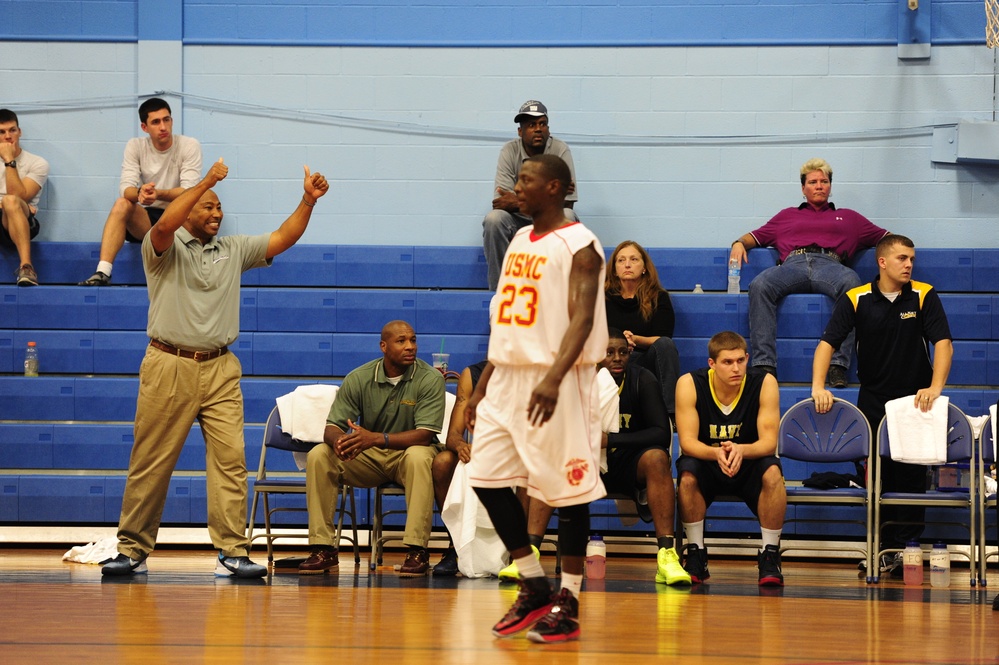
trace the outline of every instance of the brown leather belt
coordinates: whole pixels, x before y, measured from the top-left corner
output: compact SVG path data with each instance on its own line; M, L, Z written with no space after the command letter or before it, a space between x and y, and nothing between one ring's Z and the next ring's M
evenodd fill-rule
M157 349L176 356L202 362L217 358L228 353L228 347L224 347L210 351L192 351L178 348L156 339L150 339L150 346Z

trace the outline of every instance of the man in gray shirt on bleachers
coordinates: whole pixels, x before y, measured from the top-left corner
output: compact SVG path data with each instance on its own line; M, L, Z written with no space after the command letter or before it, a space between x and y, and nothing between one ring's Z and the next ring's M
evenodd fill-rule
M200 143L194 138L173 134L173 121L170 105L164 100L156 97L145 100L139 107L140 126L148 137L130 139L126 145L121 172L119 197L115 202L106 220L102 235L99 262L93 275L79 284L83 286L102 286L110 284L113 262L126 241L138 243L158 220L169 203L186 189L195 185L201 178L202 156Z
M504 257L511 240L519 229L532 224L532 218L520 212L517 198L513 191L522 165L529 157L541 154L551 154L561 158L568 165L571 175L571 183L565 201L565 218L579 221L572 208L578 199L573 160L568 146L560 140L550 136L547 106L536 100L529 100L521 106L515 118L519 138L506 143L501 150L497 166L494 191L496 195L492 202L492 208L483 221L483 243L488 272L488 289L495 291L498 284Z

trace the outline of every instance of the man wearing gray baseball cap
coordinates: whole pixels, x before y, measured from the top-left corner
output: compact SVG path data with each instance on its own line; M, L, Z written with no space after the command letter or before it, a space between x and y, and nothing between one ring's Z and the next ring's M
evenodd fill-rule
M550 136L548 110L542 102L531 99L522 104L514 120L518 125L518 139L507 142L501 150L496 171L492 208L483 221L483 245L488 268L488 284L490 289L495 290L498 284L504 257L510 241L520 228L532 224L532 219L520 212L517 198L513 191L523 162L533 155L550 154L560 157L569 166L572 180L565 202L565 217L578 222L578 218L572 209L578 198L576 190L576 179L571 152L567 144L560 140Z

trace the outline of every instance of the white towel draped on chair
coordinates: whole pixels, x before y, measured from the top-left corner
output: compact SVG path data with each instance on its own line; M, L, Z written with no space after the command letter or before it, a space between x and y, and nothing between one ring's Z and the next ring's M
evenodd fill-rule
M599 393L599 401L601 412L601 428L604 433L618 433L620 424L618 386L609 371L605 368L601 368L596 375ZM605 474L608 470L607 452L605 447L600 450L600 472Z
M454 473L441 514L442 519L450 532L458 558L458 567L463 576L471 578L476 577L496 576L507 564L507 551L492 523L484 506L480 503L474 490L467 482L465 463L459 461Z
M891 458L900 462L915 464L941 464L947 462L947 435L949 398L945 396L938 396L929 412L924 412L914 405L915 396L912 395L886 402L886 412Z
M312 384L298 387L292 392L279 397L276 401L283 431L296 440L307 442L322 442L329 413L339 387L330 385ZM300 471L305 468L306 453L295 452L292 454Z

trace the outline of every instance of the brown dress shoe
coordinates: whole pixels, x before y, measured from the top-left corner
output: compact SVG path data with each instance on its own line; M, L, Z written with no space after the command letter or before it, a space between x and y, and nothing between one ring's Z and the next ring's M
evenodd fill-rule
M429 552L424 548L410 548L405 561L400 568L398 572L400 577L418 577L427 575L430 571L429 558Z
M318 548L313 550L309 558L300 564L298 568L299 574L324 574L332 570L338 570L338 553L336 549L328 548Z

